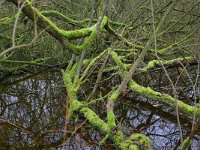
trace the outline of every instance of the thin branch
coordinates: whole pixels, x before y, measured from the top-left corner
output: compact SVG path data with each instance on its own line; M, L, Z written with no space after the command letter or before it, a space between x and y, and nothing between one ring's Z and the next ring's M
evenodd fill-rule
M25 2L23 2L23 3L20 7L16 16L16 18L14 24L12 36L12 44L13 48L15 45L15 41L17 26L18 22L20 14L21 14L21 10L22 10L25 4Z
M33 39L32 39L30 43L19 45L16 46L14 45L11 47L7 49L0 53L0 58L2 58L2 56L17 49L25 48L26 47L31 46L40 35L46 31L44 30L42 31L37 35L35 35Z

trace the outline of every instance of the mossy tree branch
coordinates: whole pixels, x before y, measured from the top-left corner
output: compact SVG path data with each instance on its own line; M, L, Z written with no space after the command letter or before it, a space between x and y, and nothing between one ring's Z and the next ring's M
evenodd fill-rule
M131 79L133 74L137 69L138 66L144 58L151 46L154 41L154 35L152 34L139 56L131 67L129 71L125 74L121 83L118 87L117 90L114 91L108 99L107 108L107 113L108 121L110 121L110 123L108 124L115 125L115 122L112 120L115 120L115 118L112 118L115 116L113 111L114 107L114 104L116 100L123 91L125 91L128 83ZM161 29L167 16L174 7L176 3L176 0L174 3L173 1L171 5L168 9L165 14L161 19L160 22L157 27L155 32L158 33Z
M99 22L91 27L85 28L78 30L67 31L59 28L53 22L43 15L42 14L41 12L31 5L31 3L27 0L22 1L25 3L23 9L22 7L22 12L29 18L34 21L36 18L37 22L36 20L37 25L46 31L55 38L62 43L63 46L69 50L76 54L80 54L93 40L95 37L97 33L96 28L96 26L99 26L99 30L102 30L107 23L108 22L108 18L107 17L103 17L101 22L98 24ZM80 46L74 45L70 43L65 41L65 39L71 40L72 39L77 39L85 37L86 37L89 36L87 40L81 45ZM7 0L13 3L17 6L19 5L19 1L17 0Z
M200 107L193 107L189 105L186 104L180 100L174 98L168 94L165 94L155 91L149 87L144 87L138 84L133 80L130 80L128 85L131 90L147 97L153 99L159 100L172 106L173 107L175 106L176 100L180 109L189 115L193 115L195 114L200 115ZM124 66L120 59L120 58L117 53L114 53L114 58L112 55L112 57L117 64L118 64L120 72L123 72L124 70ZM178 61L184 58L181 58L177 60L170 60L166 62L162 62L166 64L167 64L171 63L175 61ZM149 68L150 70L153 66L153 65L148 65L142 70L147 71ZM117 98L119 93L113 93L111 97L113 98L111 99L115 99ZM191 59L191 57L187 57L187 59ZM123 77L123 74L120 75ZM153 62L149 63L151 64ZM113 54L112 52L111 54Z
M67 17L61 13L57 11L53 10L49 10L47 11L41 11L41 15L42 13L43 15L49 17L47 16L52 17L54 17L64 21L66 23L67 23L79 26L80 27L86 27L85 24L86 23L82 21L78 21Z
M63 72L64 77L63 78L67 90L70 98L71 100L71 111L78 111L82 113L84 113L83 114L92 126L97 127L97 128L106 135L109 135L109 138L113 140L113 142L117 145L122 149L139 149L139 147L144 147L144 149L150 149L151 143L149 139L145 136L141 134L137 133L138 134L132 134L129 138L125 137L123 133L119 130L113 131L112 130L111 126L107 123L100 119L98 115L84 104L83 102L78 101L77 97L75 95L76 91L74 88L72 83L70 79L70 75L66 72Z

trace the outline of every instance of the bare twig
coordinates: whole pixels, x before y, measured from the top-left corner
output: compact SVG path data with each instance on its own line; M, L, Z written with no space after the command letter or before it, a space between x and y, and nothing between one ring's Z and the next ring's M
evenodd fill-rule
M35 35L31 41L30 43L18 45L14 45L11 47L7 49L0 53L0 58L2 58L2 56L17 49L23 48L26 47L31 46L40 35L46 31L44 30L42 31L38 34L36 35L35 33Z
M81 55L80 59L78 63L79 63L76 74L77 74L77 78L79 78L80 72L81 72L82 64L86 54L86 50L83 50L81 54ZM94 0L92 12L89 23L88 22L88 26L89 28L92 24L93 18L94 20L95 13L97 9L98 6L97 3L98 5L97 1L99 0ZM87 37L86 38L82 38L80 42L80 43L84 42L84 41Z
M15 39L17 27L18 22L20 14L21 14L21 10L22 10L25 4L25 2L23 2L23 3L20 7L17 13L14 25L13 29L12 38L12 47L16 46L15 45Z
M66 145L65 143L66 139L67 130L68 126L68 103L69 99L70 98L66 97L66 108L65 121L64 131L63 140L62 148L65 149Z

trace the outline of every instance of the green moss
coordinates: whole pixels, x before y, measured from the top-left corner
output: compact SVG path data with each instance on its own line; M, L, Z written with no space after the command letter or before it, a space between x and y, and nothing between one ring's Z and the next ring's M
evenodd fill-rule
M132 79L129 83L130 88L138 93L145 94L145 96L147 96L151 98L157 98L157 97L162 95L162 94L153 90L149 87L146 88L146 87L141 86L134 81Z
M183 102L174 98L167 94L163 94L162 96L163 100L169 104L172 104L170 105L175 106L177 100L178 107L183 111L186 112L191 115L196 114L198 114L199 116L199 114L196 108L186 104Z
M114 112L113 111L109 111L107 112L108 126L111 128L116 127L115 116Z
M119 147L121 148L119 149L126 150L131 150L129 149L134 150L139 150L139 147L138 146L133 144L130 142L131 143L127 142L122 142L124 143L121 143Z
M63 36L67 38L68 39L76 39L88 36L94 31L93 28L94 30L94 26L92 26L92 27L80 29L81 30L66 31L67 30L58 29L58 33Z
M112 99L114 101L118 98L120 94L118 90L114 90L116 91L112 92L110 99Z
M79 54L89 46L92 42L96 36L97 34L96 27L95 29L96 25L95 23L95 25L89 28L82 29L80 30L75 31L77 32L71 31L62 31L62 34L65 34L66 33L65 37L68 37L68 39L75 37L84 37L85 35L89 36L82 45L79 46L68 43L66 45L67 48L76 54ZM108 18L105 16L102 21L100 27L100 32L103 28L104 29L105 24L108 22Z
M145 150L149 149L148 150L151 148L151 142L149 138L142 134L137 133L133 133L135 134L132 134L130 138L128 139L131 140L141 147L142 146L144 150L147 149Z
M139 146L134 145L130 145L129 148L129 150L139 150L138 147Z
M149 150L151 149L151 140L150 142L149 138L142 134L136 133L133 134L125 141L120 145L120 148L124 150L129 149L138 150L136 149Z
M74 107L74 102L77 101L76 91L75 91L71 80L70 73L68 71L64 71L66 72L63 72L63 77L64 83L66 87L67 92L69 100L69 108L67 114L68 112L68 118L70 121L71 116L72 118Z
M102 130L102 132L107 134L108 132L109 134L110 129L108 125L109 124L107 124L102 120L99 118L97 114L90 109L88 108L83 108L79 111L82 112L84 115L92 125L100 129L101 132Z
M106 140L108 139L110 135L108 133L99 143L99 145L101 145L105 144Z
M145 68L140 69L140 71L144 71L145 72L155 67L155 65L162 65L159 63L162 63L164 65L168 65L178 61L186 60L190 60L193 58L191 57L183 57L185 58L179 57L181 58L178 58L170 60L153 60L149 62L148 62L147 66L143 67Z
M35 8L31 6L31 3L27 0L26 0L27 4L26 8L27 6L30 10L31 8L31 11L35 13L37 17L43 20L49 27L60 35L65 37L69 39L75 39L87 36L91 34L92 30L92 28L85 28L78 30L68 31L60 29L51 21L46 17L39 12L41 11L39 11Z
M125 70L126 69L124 65L116 52L112 51L111 50L111 55L114 60L118 66L119 66L121 70Z
M63 77L64 83L68 91L71 87L72 85L72 83L71 78L69 72L67 71L65 72L61 72L63 73Z
M58 32L59 30L59 28L51 21L40 13L41 12L36 9L37 8L32 7L31 3L27 0L26 1L27 5L25 6L28 7L34 14L35 12L35 15L39 18L40 18L47 24L55 31Z
M82 54L80 53L84 50L91 44L95 37L97 32L96 31L95 29L93 32L92 30L92 32L88 38L87 38L83 44L79 46L80 45L74 45L70 43L66 43L65 45L67 49L68 49L74 53L77 54Z
M113 138L114 142L120 145L122 142L123 144L124 137L124 133L123 135L122 131L118 131L114 134Z
M48 16L55 17L64 21L70 23L76 24L80 26L83 26L83 22L81 21L74 20L70 18L69 18L62 14L57 11L53 10L50 10L46 11L41 11L41 15L42 14L46 16Z
M35 8L31 6L30 2L29 2L26 0L27 4L28 2L28 7L40 18L47 24L55 31L60 35L61 35L67 38L68 39L77 39L83 37L89 36L95 28L95 25L91 27L85 28L78 30L68 31L60 29L51 21L48 18L41 14L41 12L40 12Z
M145 71L145 72L150 69L151 69L156 65L154 64L158 64L160 62L157 60L152 60L154 61L150 61L147 65L146 67L145 65L145 67L141 69L141 71Z
M76 72L78 65L76 62L69 71L69 73L71 77L75 77L76 76Z
M65 71L64 73L63 71L63 76L64 82L66 86L69 95L70 99L73 99L73 110L71 107L69 111L69 116L71 116L73 112L78 110L82 113L84 114L84 115L90 123L91 124L95 127L96 127L105 134L106 134L106 136L102 141L103 144L107 139L108 137L114 141L120 148L124 150L129 149L136 150L140 148L138 147L141 147L145 149L149 148L149 141L147 137L146 139L146 136L139 134L135 134L133 135L125 141L124 142L124 137L123 133L116 128L117 129L112 130L113 127L116 127L115 118L115 116L113 110L108 111L107 115L108 119L108 123L106 123L102 120L99 117L96 113L89 108L85 107L82 103L77 100L75 93L73 89L72 82L70 76L69 71Z
M138 85L135 81L131 80L129 83L129 85L130 89L138 93L153 99L156 99L169 104L174 107L175 107L176 101L177 103L179 108L183 111L191 115L195 114L200 115L200 109L196 108L186 104L183 102L179 100L174 98L168 94L163 94L159 92L155 91L149 87L146 87L148 88Z
M191 141L189 137L187 137L184 141L182 145L182 146L181 150L186 150L189 146Z
M108 17L106 16L104 16L102 21L100 25L100 31L104 29L106 24L108 23Z
M76 111L82 108L83 106L84 108L84 104L83 104L77 100L74 100L73 103L73 111Z
M122 132L123 131L110 131L110 129L109 125L99 118L99 116L94 112L90 109L85 107L84 108L82 103L78 101L74 101L74 103L73 105L75 109L75 106L77 111L81 107L80 112L84 114L84 115L90 123L91 124L96 127L105 134L106 134L106 136L103 140L102 142L106 142L104 141L107 140L108 137L112 139L120 148L124 150L131 149L135 150L138 149L137 145L134 143L141 144L145 145L145 146L149 144L149 141L145 139L145 136L139 135L131 136L128 140L124 141L124 136ZM113 118L113 116L114 115L110 114L111 118Z
M42 26L49 26L51 30L52 30L57 34L70 40L71 39L77 39L85 37L88 37L83 44L79 46L71 44L72 43L65 43L66 48L76 54L79 54L91 44L97 34L96 24L91 27L85 28L79 30L75 30L69 31L63 30L57 27L56 24L55 24L46 17L39 11L36 8L32 7L31 3L27 0L26 1L27 5L25 6L33 12L31 13L35 13L36 17L37 17L42 20L41 22ZM59 13L55 11L47 11L46 14L55 15L57 15L69 21L74 22L74 20L71 20L60 13ZM104 29L104 26L108 23L108 19L105 15L100 25L99 31L100 29L100 31ZM45 12L42 13L45 14Z

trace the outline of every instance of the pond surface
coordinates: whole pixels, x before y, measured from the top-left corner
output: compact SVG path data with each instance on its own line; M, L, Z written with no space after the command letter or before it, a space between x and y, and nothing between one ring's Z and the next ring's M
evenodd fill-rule
M0 149L62 149L63 135L65 134L66 141L64 147L70 150L78 149L89 150L117 149L113 143L108 139L105 146L99 146L98 144L105 135L104 135L95 128L93 128L81 114L75 113L73 118L68 124L66 133L64 133L65 121L66 104L67 98L65 88L63 84L62 76L60 71L51 71L38 74L27 74L11 77L1 78L0 117ZM179 149L180 143L180 137L175 109L167 105L161 103L155 100L148 99L145 97L129 91L128 91L120 97L114 109L116 115L118 127L122 130L127 137L133 133L142 133L148 136L152 142L152 149L157 150L168 150ZM143 75L139 74L134 76L137 82L142 85L151 87L155 90L170 93L172 92L170 85L162 71L158 71ZM178 82L176 87L180 100L184 99L189 104L193 104L194 92L186 76L182 76L182 81ZM97 95L103 95L109 92L110 89L119 83L120 79L118 77L114 77L112 82L107 82L108 74L106 74L103 79L99 89L98 90ZM180 112L180 120L182 127L184 139L190 132L192 123L192 117ZM103 101L90 106L90 108L99 114L100 118L106 121L106 103ZM80 100L84 100L91 91L93 85L92 80L81 88L78 96ZM200 150L200 136L196 135L193 139L192 146L192 150ZM170 76L178 77L178 72L172 70ZM191 72L191 76L195 77L195 72ZM96 77L95 75L93 80L95 83ZM197 86L196 90L200 90ZM171 78L175 81L177 79Z

